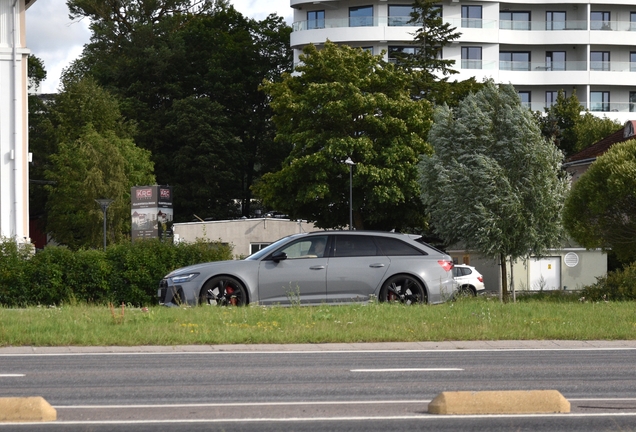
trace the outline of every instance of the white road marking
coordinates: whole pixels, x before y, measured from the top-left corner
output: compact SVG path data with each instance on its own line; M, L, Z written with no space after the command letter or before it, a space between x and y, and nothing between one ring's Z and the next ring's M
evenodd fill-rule
M24 374L0 374L0 378L5 377L23 377L26 375Z
M155 420L124 420L102 421L54 421L54 425L99 425L154 424L209 423L261 423L266 422L270 423L281 422L322 422L345 421L367 421L390 420L418 420L439 421L459 419L526 418L542 418L546 417L553 418L558 417L562 418L609 417L636 417L636 412L632 413L616 413L594 414L575 413L555 414L508 414L486 415L436 415L432 414L407 416L368 416L334 417L294 418L272 418L220 419L216 418L208 419L193 419ZM42 425L42 422L27 422L15 423L15 422L0 423L0 426L9 425L14 426Z
M383 369L354 369L349 372L367 372L371 373L378 372L428 372L443 371L441 372L450 371L464 371L464 369L458 368L387 368Z
M349 405L378 404L402 404L409 403L413 404L418 403L430 403L432 400L380 400L358 401L341 401L301 401L279 402L253 402L231 403L212 403L190 404L172 404L150 405L84 405L62 406L54 406L54 408L59 409L112 409L133 408L137 409L142 408L168 408L175 407L179 408L198 407L226 407L249 406L281 406L304 405L337 405L345 403Z

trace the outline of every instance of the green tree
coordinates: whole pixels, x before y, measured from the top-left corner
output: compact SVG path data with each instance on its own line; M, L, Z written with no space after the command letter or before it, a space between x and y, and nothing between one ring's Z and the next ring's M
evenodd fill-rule
M434 155L423 157L420 167L422 195L430 215L433 228L447 244L461 243L466 247L503 263L533 254L540 254L548 248L557 246L562 236L561 213L569 182L561 173L562 152L544 139L530 111L522 106L515 90L511 85L497 86L490 80L481 91L464 99L455 112L444 106L436 109L429 139L434 149ZM507 302L507 278L506 265L502 265L502 297Z
M581 106L575 90L570 97L566 97L563 90L559 90L555 104L546 108L544 113L536 112L535 116L540 126L542 133L548 140L552 140L556 146L562 150L566 157L578 152L619 129L621 124L606 117L600 118L595 116Z
M430 106L426 100L414 101L409 96L410 77L404 72L363 50L334 44L328 41L321 51L312 45L304 49L297 75L286 75L281 83L266 82L263 87L270 96L277 130L276 143L294 147L279 171L265 174L253 190L266 204L295 218L307 219L324 228L342 227L348 225L349 203L349 167L342 162L349 157L357 164L353 168L353 195L354 225L356 229L388 229L422 225L423 212L417 180L417 162L420 154L431 151L424 138L430 127Z
M97 247L101 244L103 214L95 199L108 198L115 200L108 209L108 225L111 239L118 240L130 234L130 188L134 185L155 183L150 153L137 147L131 137L135 126L122 120L116 100L91 79L84 79L79 81L65 81L63 90L51 108L51 116L56 127L56 150L50 157L50 164L45 173L46 179L51 183L46 187L49 194L46 206L47 212L47 231L51 233L56 241L75 249L83 247Z
M574 184L565 204L563 220L565 227L573 239L587 248L600 248L613 251L621 262L636 262L636 139L613 145L604 155L600 156Z
M28 73L30 93L28 97L29 137L29 150L32 154L32 162L29 168L30 185L29 190L29 211L31 220L35 220L41 230L45 231L46 221L46 214L45 209L47 194L43 186L47 182L44 178L44 171L48 168L49 156L55 151L55 128L51 122L49 109L50 103L48 98L33 93L38 90L41 83L47 75L43 62L38 57L31 55L28 61Z
M580 116L574 127L575 133L577 137L576 152L580 151L588 147L602 139L610 135L623 127L622 123L604 116L602 118L595 116L588 111L587 111L581 116Z
M250 214L251 184L264 172L278 167L290 149L273 145L274 129L266 95L258 89L263 79L280 80L281 72L292 70L292 52L288 44L291 29L282 18L272 15L261 21L246 19L225 1L195 3L163 0L153 3L138 1L116 3L100 0L72 0L74 17L90 17L93 36L82 57L67 73L76 76L90 75L121 100L122 115L137 122L138 130L135 139L138 145L152 152L158 183L173 185L175 220L191 220L193 213L201 217L224 218ZM203 150L213 152L214 158L196 153ZM240 208L232 204L241 201Z

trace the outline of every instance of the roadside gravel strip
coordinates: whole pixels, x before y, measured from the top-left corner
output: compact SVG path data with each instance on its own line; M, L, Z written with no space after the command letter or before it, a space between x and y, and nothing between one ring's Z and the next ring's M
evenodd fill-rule
M636 350L636 340L603 341L539 340L526 340L522 341L458 341L424 342L347 343L299 344L247 344L225 345L186 345L164 346L82 346L36 347L29 346L17 347L6 347L0 348L0 356L34 354L38 355L74 354L85 354L92 353L96 354L151 353L159 353L164 354L172 352L179 353L234 352L346 352L363 351L393 351L397 350L414 351L497 350L584 350L631 349Z

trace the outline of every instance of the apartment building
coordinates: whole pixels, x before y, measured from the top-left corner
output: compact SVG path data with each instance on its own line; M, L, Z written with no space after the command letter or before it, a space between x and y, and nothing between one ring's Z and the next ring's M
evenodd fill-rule
M609 117L625 123L636 115L636 77L636 0L593 0L589 2L537 0L532 2L516 1L501 2L492 0L474 1L442 0L439 5L442 18L462 34L458 40L443 49L443 57L455 60L454 69L460 72L451 78L461 80L474 77L479 81L490 77L496 82L513 84L519 93L523 103L533 110L540 110L553 104L560 88L569 96L575 91L582 105L596 115ZM290 6L295 10L291 45L295 52L295 63L304 46L311 43L318 46L327 40L369 50L376 54L383 52L389 62L395 52L410 52L416 48L409 44L418 28L410 24L411 2L395 0L290 0Z
M29 51L26 47L25 22L25 11L36 0L0 0L0 169L0 241L9 238L21 243L29 243L28 178L28 164L30 160L28 148L27 77L27 63Z

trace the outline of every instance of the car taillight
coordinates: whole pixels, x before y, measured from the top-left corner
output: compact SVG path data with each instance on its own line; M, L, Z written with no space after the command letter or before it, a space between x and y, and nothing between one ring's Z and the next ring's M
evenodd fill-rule
M480 280L478 281L483 283L483 276L480 276L476 279Z
M450 271L453 269L454 265L455 264L451 261L443 260L438 260L438 264L442 266L443 267L445 271Z

